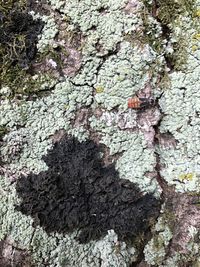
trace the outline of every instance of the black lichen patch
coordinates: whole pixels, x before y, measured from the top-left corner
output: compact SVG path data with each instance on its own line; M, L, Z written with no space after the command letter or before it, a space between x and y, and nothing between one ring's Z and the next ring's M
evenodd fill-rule
M22 176L18 181L16 187L17 192L22 201L16 209L24 214L32 216L36 225L40 225L49 233L53 232L66 233L71 232L76 229L80 230L80 234L78 238L79 242L84 243L94 239L97 239L105 235L109 229L114 229L121 240L127 239L132 240L142 233L146 232L159 215L160 205L160 201L150 194L143 195L137 186L129 181L124 179L120 179L114 165L105 167L100 156L100 152L101 148L92 141L80 142L74 138L64 136L59 142L55 143L53 150L49 151L48 155L43 158L49 168L48 171L43 171L37 175L32 173L28 177Z
M27 82L30 89L33 85L30 80L31 76L29 73L32 63L36 57L38 36L40 34L44 24L41 20L34 20L32 16L28 12L26 5L26 1L20 1L18 2L10 0L0 4L0 80L1 86L7 86L11 88L14 94L16 92L21 92L21 91Z

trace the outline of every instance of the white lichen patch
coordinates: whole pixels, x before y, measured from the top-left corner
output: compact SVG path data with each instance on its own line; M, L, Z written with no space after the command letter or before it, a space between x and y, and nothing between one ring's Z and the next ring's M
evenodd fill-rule
M179 192L183 192L192 191L199 192L200 188L199 187L200 183L199 179L200 167L198 159L198 157L192 158L188 157L186 153L184 148L179 145L174 149L167 149L163 147L159 152L160 154L160 158L163 165L163 167L161 173L162 175L169 184L172 184L176 186L176 190Z
M179 16L174 22L173 27L173 31L170 36L169 46L173 46L178 43L180 47L176 64L181 70L177 71L176 69L170 74L168 76L170 80L170 87L164 91L164 93L159 102L163 115L159 129L161 133L171 133L176 141L176 148L159 147L158 152L161 162L161 174L168 183L170 185L175 185L175 189L179 192L200 191L200 158L199 154L200 148L200 98L199 77L200 67L199 63L200 57L200 53L198 47L198 43L199 19L195 12L199 9L199 1L196 1L196 5L193 10L194 15L192 19L187 13L187 16ZM180 64L184 57L184 64ZM194 44L196 47L194 50Z
M80 71L76 76L71 79L73 83L77 84L79 86L85 85L86 84L92 87L95 83L97 78L97 70L99 66L102 62L102 59L95 57L89 56L83 56L82 61L82 66L83 66Z

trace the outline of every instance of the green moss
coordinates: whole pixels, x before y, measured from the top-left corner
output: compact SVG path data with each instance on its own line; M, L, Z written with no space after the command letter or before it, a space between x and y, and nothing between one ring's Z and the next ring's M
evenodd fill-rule
M28 1L24 0L17 0L19 1L13 0L9 0L3 1L4 0L0 1L0 11L5 14L9 14L8 13L15 8L20 9L22 11L26 9L26 2Z
M148 16L146 12L145 12L141 14L143 21L143 27L144 27L143 31L139 31L134 34L135 35L130 34L126 34L124 38L127 41L133 44L134 47L136 44L143 47L145 44L149 44L153 50L157 52L160 55L163 50L163 41L161 35L161 30L160 30L155 26L158 26L158 24L155 19L154 22L153 22L151 17ZM150 23L149 19L150 17L151 21Z
M171 68L172 68L177 71L182 70L185 68L185 64L187 61L188 55L187 51L188 43L184 36L180 36L176 43L173 44L173 46L174 52L171 54L166 56L167 61L170 62Z
M159 0L157 1L158 9L158 13L157 18L162 22L160 23L168 25L176 20L180 14L184 14L186 12L190 15L194 14L193 13L194 6L195 0L178 0L180 1L172 0L167 0L169 1L163 0Z
M22 0L17 2L9 0L11 1L1 1L0 8L1 15L0 28L0 82L2 87L9 87L11 91L9 97L13 97L17 94L29 94L37 91L41 84L41 79L35 79L32 75L31 65L36 56L37 50L36 51L37 36L40 32L44 24L39 20L33 20L32 16L28 14L27 1Z
M142 15L143 24L144 28L144 32L141 39L142 43L148 43L152 47L154 51L160 55L164 55L167 65L170 69L177 70L182 70L184 66L187 61L187 54L188 42L183 28L182 19L189 17L193 19L196 15L195 10L195 0L158 0L151 3L147 0L143 0L144 8ZM178 35L176 32L177 26L181 32ZM175 36L175 39L172 44L170 39L174 39ZM166 43L171 51L169 53ZM160 26L160 32L158 31Z
M161 90L165 90L170 88L171 84L171 81L169 76L167 72L165 71L163 71L160 75L161 78L160 79L159 85L160 85Z
M176 225L177 221L176 215L174 213L173 208L174 208L170 203L166 203L165 206L164 211L162 215L162 219L164 223L168 226L169 230L173 233L174 229Z
M155 51L159 54L161 54L163 51L163 40L162 36L161 27L159 30L156 20L151 22L143 14L144 35L143 33L142 40L144 43L148 43L153 49Z
M194 12L194 8L195 0L166 0L160 0L154 1L151 5L148 0L143 0L143 2L148 11L149 12L150 12L154 15L156 12L156 18L163 24L168 25L172 23L177 19L179 15L183 14L186 12L190 15L192 16Z
M20 96L27 95L25 96L35 95L39 96L43 95L43 94L45 90L45 82L49 83L50 82L54 80L53 76L47 75L42 75L42 74L35 76L33 76L26 71L26 70L22 69L18 66L5 66L4 64L4 68L0 74L0 82L2 86L6 86L10 88L11 92L10 96L8 97L12 99L14 96L18 96L18 99Z

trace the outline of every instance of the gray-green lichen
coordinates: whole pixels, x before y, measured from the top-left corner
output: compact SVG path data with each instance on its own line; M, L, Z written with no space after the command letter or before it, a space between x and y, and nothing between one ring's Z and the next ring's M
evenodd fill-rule
M161 170L161 174L168 183L170 185L175 185L176 190L179 192L185 192L194 191L198 193L200 189L199 179L200 175L199 155L200 145L200 132L199 130L200 120L199 116L200 112L200 97L198 73L200 72L199 61L200 51L198 47L199 43L198 35L200 26L199 22L198 11L200 6L200 2L196 0L196 4L192 10L193 17L189 16L178 16L173 22L173 34L172 32L170 42L175 43L179 41L181 46L182 41L187 43L183 43L186 58L181 70L173 72L167 75L170 80L170 87L164 91L163 95L159 102L161 108L164 115L159 128L162 133L171 133L177 141L177 144L175 148L168 149L160 146L158 150L160 157L162 167ZM184 40L179 40L182 35L184 35Z
M147 143L144 138L143 134L140 132L132 132L120 130L116 126L108 125L103 121L98 120L93 116L90 120L90 125L92 129L98 131L101 137L100 139L100 143L105 144L109 149L110 156L114 155L112 156L122 153L122 154L116 162L116 166L119 173L120 178L127 179L136 184L140 187L142 191L146 192L150 192L155 194L155 196L159 196L162 191L156 180L156 176L154 172L156 163L156 157L155 159L154 149L148 148ZM149 174L152 173L152 175Z
M93 43L97 43L99 40L99 44L103 46L103 49L108 50L114 49L117 43L123 40L123 34L128 33L135 30L136 27L141 21L138 14L126 14L123 11L127 3L127 0L119 1L112 1L114 0L106 1L93 1L89 0L83 1L72 1L62 2L61 6L60 11L67 15L71 21L71 27L74 28L74 25L78 25L83 33L91 39L93 40ZM55 9L57 5L57 1L50 1L51 4Z
M100 86L102 87L102 92L95 95L95 99L98 104L102 107L110 110L115 107L118 106L124 109L127 109L127 102L128 98L136 94L136 92L145 87L145 85L149 80L149 74L150 66L155 59L154 55L151 50L148 46L143 51L138 49L138 47L133 48L129 42L123 42L118 53L109 57L102 66L100 70L94 87L97 88Z
M161 149L160 154L162 162L165 166L162 171L163 176L169 184L175 184L177 190L181 192L188 191L194 191L199 192L200 158L199 159L200 141L200 133L199 129L200 121L199 115L200 109L200 96L198 76L200 69L198 59L198 54L196 51L195 54L191 54L188 59L187 71L178 73L176 72L170 75L171 81L171 89L166 91L160 102L161 108L165 115L161 123L160 128L161 132L171 132L178 142L175 150L171 150ZM192 174L189 177L188 174Z
M58 28L55 21L55 17L52 15L46 16L48 15L40 15L36 13L33 11L30 12L30 13L34 18L35 19L41 19L45 24L45 25L40 36L38 41L37 46L39 52L44 52L44 51L47 46L54 46L54 39L56 35L58 32Z
M20 170L33 170L38 171L45 169L45 165L41 158L46 152L49 149L52 142L49 137L54 134L57 130L61 129L70 130L70 121L75 115L75 110L83 105L87 106L90 105L92 98L91 99L92 90L87 85L80 88L74 86L67 81L62 83L57 84L55 88L54 93L49 96L33 101L15 103L8 100L3 101L0 108L1 112L1 125L12 129L4 138L4 144L1 148L1 153L4 161L11 164L9 166L13 171ZM22 152L18 155L19 150Z

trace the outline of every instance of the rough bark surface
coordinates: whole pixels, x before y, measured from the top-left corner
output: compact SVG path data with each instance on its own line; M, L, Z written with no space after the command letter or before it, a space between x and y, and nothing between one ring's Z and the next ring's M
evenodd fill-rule
M172 267L200 267L199 235L200 219L200 193L200 90L199 85L200 61L200 0L71 0L17 1L10 0L0 2L0 165L0 266L41 267L45 266L58 267L134 267Z

